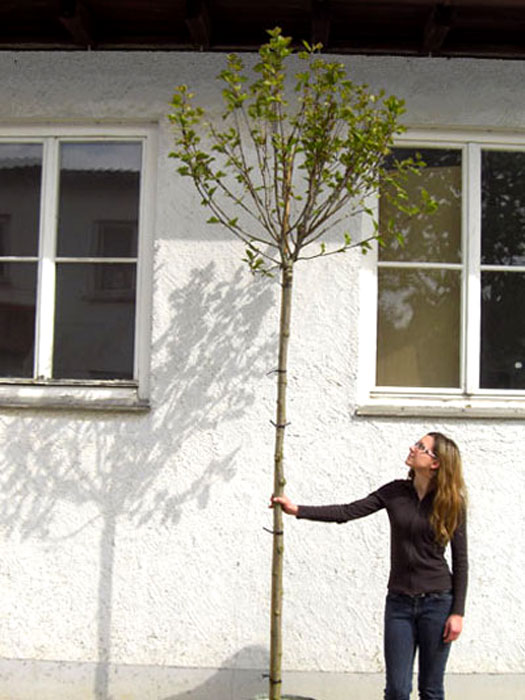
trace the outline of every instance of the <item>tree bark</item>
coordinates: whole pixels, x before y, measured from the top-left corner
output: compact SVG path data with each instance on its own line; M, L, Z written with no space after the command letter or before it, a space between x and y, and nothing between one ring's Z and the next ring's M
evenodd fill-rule
M287 364L292 302L293 274L293 263L283 264L281 275L281 297L279 335L279 353L277 375L277 400L275 430L274 475L274 495L281 496L285 486L283 453L286 419ZM283 517L281 505L273 508L273 546L272 569L271 618L271 628L269 694L270 700L280 700L282 689L282 612L283 590L283 566L284 546Z

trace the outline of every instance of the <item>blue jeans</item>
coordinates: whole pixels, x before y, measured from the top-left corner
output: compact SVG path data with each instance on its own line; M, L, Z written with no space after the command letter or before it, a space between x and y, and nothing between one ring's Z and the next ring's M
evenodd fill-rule
M412 686L413 663L416 650L419 649L419 662L418 687L420 700L444 700L444 673L450 649L450 643L444 644L443 639L444 625L451 611L452 595L449 591L442 593L431 593L418 596L391 593L387 594L385 613L384 647L386 670L385 700L409 700Z

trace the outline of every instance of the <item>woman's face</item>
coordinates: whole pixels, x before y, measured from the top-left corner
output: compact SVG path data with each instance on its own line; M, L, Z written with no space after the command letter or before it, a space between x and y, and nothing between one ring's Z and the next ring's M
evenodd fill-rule
M438 466L438 462L434 450L434 439L431 435L426 435L414 443L409 449L409 453L406 459L406 465L415 470L423 469L421 470L436 469Z

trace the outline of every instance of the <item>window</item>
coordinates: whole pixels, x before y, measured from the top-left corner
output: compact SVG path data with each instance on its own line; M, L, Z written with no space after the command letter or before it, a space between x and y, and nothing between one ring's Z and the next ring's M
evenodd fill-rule
M99 135L93 130L68 134L39 133L0 139L0 399L19 401L21 395L16 386L48 387L48 396L67 398L66 405L76 396L83 403L81 387L89 387L93 404L138 407L145 397L147 380L143 336L148 324L148 279L147 191L150 186L145 165L150 155L151 135L145 130L120 130L112 134Z
M379 204L379 221L394 216L405 238L405 245L394 244L379 250L375 272L376 328L368 335L376 340L374 368L369 361L361 365L367 378L366 398L358 412L379 411L422 414L427 409L430 414L455 412L485 415L502 410L511 416L525 413L525 316L518 311L525 302L525 141L492 137L471 139L457 134L441 142L425 135L399 144L393 157L420 153L427 166L420 177L414 176L407 182L408 192L424 187L439 201L438 213L409 220L391 210L383 200Z

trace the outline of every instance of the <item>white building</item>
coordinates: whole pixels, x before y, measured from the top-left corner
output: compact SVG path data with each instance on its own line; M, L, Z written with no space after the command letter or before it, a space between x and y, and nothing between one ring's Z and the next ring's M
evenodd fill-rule
M206 224L207 215L189 181L178 176L170 152L172 137L166 116L174 86L188 82L206 107L218 114L221 92L215 78L224 60L220 54L153 52L6 52L1 52L0 151L0 296L1 430L0 697L12 700L98 698L244 700L264 691L269 639L270 515L267 505L272 486L274 386L278 283L253 279L242 261L243 247L225 232ZM438 429L454 437L462 449L469 492L471 576L464 632L449 662L451 698L525 696L524 509L525 474L522 456L525 373L523 190L525 186L525 71L522 61L354 56L342 58L354 80L406 99L406 148L435 149L429 179L440 169L448 240L423 263L399 270L387 256L351 254L298 266L290 363L287 492L300 503L349 501L404 473L408 446L429 430ZM286 520L285 620L285 691L324 699L380 697L382 665L382 609L388 570L388 527L385 513L342 527Z

